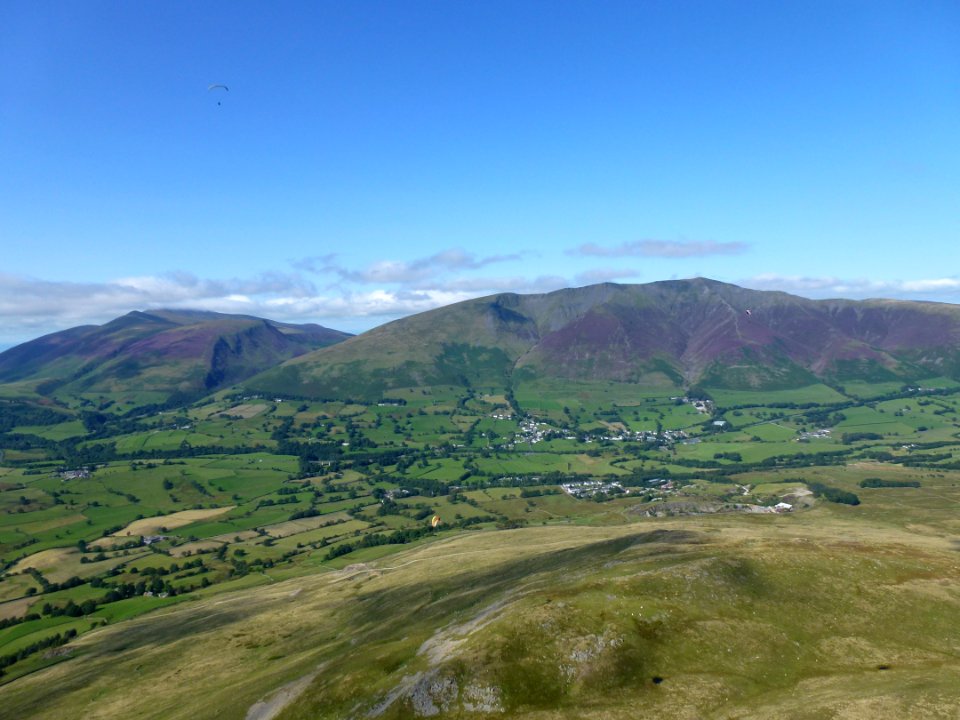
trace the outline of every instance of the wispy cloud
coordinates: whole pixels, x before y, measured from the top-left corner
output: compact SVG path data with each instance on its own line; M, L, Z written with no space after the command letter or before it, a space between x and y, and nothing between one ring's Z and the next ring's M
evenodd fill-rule
M404 260L384 260L373 263L362 269L351 269L340 263L337 256L333 254L304 258L293 263L296 268L319 274L333 274L345 281L362 284L397 284L404 285L422 283L449 273L478 270L494 264L519 260L523 257L522 253L482 256L452 247L429 256L408 261Z
M625 242L612 248L590 243L585 243L570 251L569 254L587 256L612 257L626 257L630 256L645 257L678 258L701 257L715 255L734 255L741 254L749 250L749 244L741 242L687 241L671 241L648 239Z
M322 255L310 256L289 261L291 266L298 270L319 274L329 272L336 268L338 255L335 252Z
M845 279L830 276L822 277L780 275L771 273L758 275L741 280L739 284L753 289L770 290L778 290L816 297L834 297L855 298L878 297L927 299L937 298L948 299L960 297L960 278L952 277L905 280L877 280L865 278Z
M371 288L371 283L343 283L321 289L300 273L269 272L248 278L204 279L189 273L177 272L153 276L137 276L96 283L53 281L0 273L0 345L22 342L36 336L77 325L105 322L135 309L188 308L255 315L296 322L316 322L342 329L361 330L384 321L494 292L545 292L570 285L569 279L557 276L517 276L428 278L418 283L406 282L392 287L385 281ZM493 263L493 259L450 256L440 261L451 267L482 267Z
M90 283L47 280L0 273L0 346L24 341L39 335L80 324L101 323L136 309L191 308L254 315L295 322L316 322L336 328L359 331L388 320L464 300L500 292L543 293L570 286L638 277L638 271L630 268L604 267L584 269L572 278L560 275L488 274L490 268L515 256L498 255L480 256L460 251L446 251L415 260L377 263L357 271L343 266L334 255L305 259L298 270L290 272L266 272L243 278L214 279L183 272L128 277ZM782 290L810 297L891 298L960 301L960 276L895 280L849 279L827 276L800 276L760 274L736 282L754 289ZM315 274L335 274L336 282L325 284Z
M186 307L236 312L253 298L281 294L296 298L308 297L317 293L313 284L296 274L269 272L251 278L222 280L201 279L189 273L178 272L155 276L128 277L107 282L89 283L44 280L0 273L0 318L7 336L33 328L60 327L76 324L101 321L132 310L165 307Z
M329 318L344 320L351 320L359 318L392 318L420 312L475 297L476 293L431 289L415 292L379 289L369 291L322 295L304 298L285 297L269 298L256 303L260 314L273 318L300 320L311 318Z

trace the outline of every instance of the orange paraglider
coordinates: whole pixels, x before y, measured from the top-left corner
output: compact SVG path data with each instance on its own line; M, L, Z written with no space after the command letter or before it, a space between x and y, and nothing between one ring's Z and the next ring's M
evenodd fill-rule
M431 520L431 527L433 528L437 528L441 523L441 519L438 515L434 515Z

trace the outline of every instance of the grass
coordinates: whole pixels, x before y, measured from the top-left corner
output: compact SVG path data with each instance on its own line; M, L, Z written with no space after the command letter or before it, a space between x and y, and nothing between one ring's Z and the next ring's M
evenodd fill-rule
M299 544L304 545L342 536L352 536L355 531L361 531L369 527L370 523L358 520L351 520L311 530L306 530L296 534L287 535L274 545L284 550L294 549Z
M78 437L83 435L87 432L80 420L72 420L67 422L45 426L21 426L14 429L14 432L34 435L48 440L57 441L61 441L73 437Z
M609 432L686 427L699 441L661 449L637 440L515 442L519 421L494 419L507 399L503 388L478 386L473 397L458 397L456 389L391 388L407 405L251 402L230 420L219 415L239 406L223 399L144 421L152 429L112 438L131 448L176 448L184 437L222 445L268 441L286 417L292 440L336 442L338 460L302 473L298 457L267 452L114 462L97 467L89 478L61 480L55 464L0 468L0 559L21 569L34 564L53 583L75 575L133 584L155 571L200 558L204 573L167 578L177 590L211 579L212 586L169 598L134 597L102 606L77 623L82 635L66 647L77 659L37 655L12 666L0 689L0 708L30 709L25 717L52 717L73 707L95 706L102 717L206 717L214 710L241 718L258 698L329 663L282 718L361 716L396 691L382 717L409 717L428 700L450 717L481 697L494 714L539 717L781 717L862 716L863 686L900 709L930 677L934 710L958 699L930 668L956 670L944 640L957 618L957 584L949 538L960 534L960 473L945 466L957 460L957 396L929 394L853 405L810 420L803 410L768 405L802 401L803 393L715 391L717 402L744 406L725 413L734 430L710 434L700 429L710 416L696 412L669 383L653 389L606 382L571 384L536 381L515 387L516 399L553 424ZM601 503L558 493L525 497L518 480L555 472L634 482L633 473L680 477L676 492L640 492ZM858 507L822 502L785 516L725 514L643 519L649 509L672 504L687 513L737 503L770 503L804 488L807 480L858 494ZM22 599L38 582L23 574L0 577L0 611L15 617L37 602L97 599L107 591L88 584ZM439 532L412 543L361 548L330 561L329 548L373 534L423 527L434 512L444 520ZM174 540L122 553L95 541L120 528L151 533L176 526ZM414 486L419 479L465 486L462 503L426 484L383 516L372 492ZM921 488L859 488L861 479L919 480ZM799 432L815 428L837 422L830 437L797 443ZM18 625L17 638L50 632L46 619ZM825 385L804 390L820 403L844 399ZM933 454L938 466L909 468L896 463ZM841 436L857 431L881 435L844 445ZM809 707L783 704L795 692L811 698ZM461 531L459 519L498 517ZM433 680L456 694L431 696ZM377 456L407 446L407 458ZM526 528L498 531L501 518ZM862 666L859 656L891 670ZM432 680L417 690L416 673ZM125 680L105 685L103 673ZM103 618L112 626L89 632ZM321 515L289 520L309 510Z
M13 566L12 572L21 572L27 568L31 567L41 571L45 578L51 582L61 583L73 577L87 578L102 574L120 565L125 564L145 553L135 550L129 555L114 555L102 561L81 562L84 557L76 548L58 548L39 552L32 555Z
M185 510L167 515L140 519L131 523L123 529L115 533L114 536L148 535L161 533L222 515L232 510L237 506L225 506L225 507L200 510Z
M385 717L412 717L412 686L404 693L405 679L419 671L458 682L452 706L459 709L466 687L487 688L509 716L554 717L687 716L816 718L847 708L849 717L868 717L871 694L898 708L912 701L914 717L933 717L952 708L959 698L950 674L959 668L949 644L960 610L952 596L959 588L949 542L810 512L807 517L768 518L712 517L694 529L681 519L610 528L556 527L465 535L404 549L373 547L334 573L306 576L184 604L83 636L74 650L82 657L38 672L0 690L7 711L44 719L96 701L100 717L188 718L242 716L252 704L281 684L326 667L284 714L285 719L339 717L356 707L372 708L395 688L402 689Z
M832 388L822 384L817 384L798 388L778 390L752 391L708 388L708 392L719 407L740 406L763 406L778 403L812 403L825 404L845 402L848 398Z

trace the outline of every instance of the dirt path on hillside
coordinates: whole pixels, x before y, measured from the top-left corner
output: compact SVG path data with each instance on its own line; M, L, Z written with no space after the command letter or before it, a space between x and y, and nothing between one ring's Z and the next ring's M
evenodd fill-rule
M303 677L286 684L267 697L257 702L249 708L244 720L271 720L302 694L323 669L324 664L313 672Z

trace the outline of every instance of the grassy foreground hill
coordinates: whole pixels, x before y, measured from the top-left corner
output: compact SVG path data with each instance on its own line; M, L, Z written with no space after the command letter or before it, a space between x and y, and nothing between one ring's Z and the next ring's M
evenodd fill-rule
M537 295L501 294L448 306L389 323L339 345L298 357L247 382L250 388L300 397L377 399L397 388L448 385L490 390L509 389L532 379L557 378L570 381L603 380L658 386L702 386L733 389L780 389L807 386L824 379L837 385L850 381L911 381L930 376L960 376L960 308L944 304L889 301L810 300L778 292L761 292L700 278L638 285L604 284Z
M138 397L152 401L163 401L175 394L195 397L239 381L290 358L346 339L350 335L316 325L294 325L248 316L184 310L158 310L147 312L135 311L100 326L82 326L45 336L0 353L0 383L14 383L34 389L40 394L67 397Z
M267 586L201 599L123 625L93 631L69 647L74 658L0 688L0 703L11 718L222 718L271 719L467 717L580 718L946 718L960 705L956 676L960 666L954 631L960 618L960 583L952 541L933 532L874 525L843 511L823 509L803 515L776 517L715 516L698 522L661 520L616 527L545 527L444 538L381 561L354 564L337 571L298 577L270 574Z

